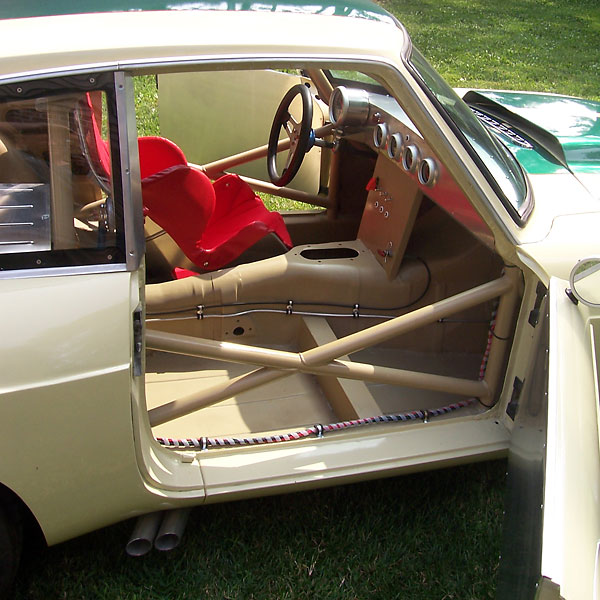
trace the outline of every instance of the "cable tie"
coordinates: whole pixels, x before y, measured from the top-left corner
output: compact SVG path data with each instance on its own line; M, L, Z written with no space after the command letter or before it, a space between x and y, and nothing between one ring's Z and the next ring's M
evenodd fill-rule
M353 318L359 318L360 316L360 315L359 311L360 307L358 303L354 305L352 313Z
M293 314L293 300L288 300L288 302L286 308L286 314L290 315Z
M425 409L423 412L423 422L424 424L428 423L431 415L429 410Z
M323 438L324 428L322 424L315 424L314 427L316 430L316 434L317 438Z
M196 316L198 320L202 320L204 317L204 306L202 305L197 305L196 308Z
M207 437L202 437L201 440L201 444L200 448L202 452L203 451L207 449L208 445L208 441Z

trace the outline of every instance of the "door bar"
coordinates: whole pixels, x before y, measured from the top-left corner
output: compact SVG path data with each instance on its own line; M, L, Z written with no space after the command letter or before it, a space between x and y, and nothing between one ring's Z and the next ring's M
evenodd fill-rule
M154 331L147 331L146 340L148 348L183 354L221 358L229 361L265 365L258 369L223 383L149 410L150 425L154 426L172 420L231 397L242 392L300 371L339 377L363 379L408 385L422 389L450 391L463 395L488 398L490 394L487 384L482 381L473 381L337 360L341 356L347 355L390 339L507 293L513 289L513 283L508 276L504 275L498 279L366 329L301 353L293 353L234 344Z

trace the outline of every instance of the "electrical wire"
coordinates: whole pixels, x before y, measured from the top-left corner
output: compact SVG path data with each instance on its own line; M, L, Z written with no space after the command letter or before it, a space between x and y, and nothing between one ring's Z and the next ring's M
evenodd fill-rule
M268 436L254 437L241 437L211 438L207 437L178 439L161 437L155 439L166 448L177 449L191 448L205 450L212 447L221 447L245 445L259 445L298 440L314 435L318 438L322 438L325 433L366 425L381 423L416 421L421 420L426 423L431 418L443 415L471 405L475 400L472 398L438 408L410 411L402 413L369 417L333 423L325 425L318 424L301 430Z

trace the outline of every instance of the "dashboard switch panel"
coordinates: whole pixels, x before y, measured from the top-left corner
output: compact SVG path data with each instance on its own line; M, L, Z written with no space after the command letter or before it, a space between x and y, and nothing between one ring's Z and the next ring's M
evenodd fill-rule
M385 270L390 280L396 278L418 211L422 196L418 183L406 175L396 162L381 154L377 161L371 184L367 186L368 194L358 233L358 237L373 254Z

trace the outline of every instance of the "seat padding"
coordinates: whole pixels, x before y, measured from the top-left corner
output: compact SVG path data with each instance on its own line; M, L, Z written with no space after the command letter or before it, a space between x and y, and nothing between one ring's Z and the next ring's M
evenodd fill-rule
M194 264L206 271L218 269L238 258L243 252L270 233L275 233L287 248L292 248L292 243L280 213L269 211L249 186L236 175L228 174L212 183L204 173L186 165L176 165L142 180L142 190L145 213L170 235Z
M197 243L201 237L214 211L215 193L211 182L205 174L186 165L176 165L142 180L142 194L145 213L172 237L192 262L196 263L197 255Z
M177 165L187 165L187 160L182 150L172 141L159 136L146 136L138 138L138 142L141 180L168 168Z

